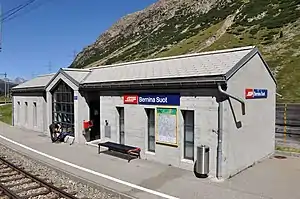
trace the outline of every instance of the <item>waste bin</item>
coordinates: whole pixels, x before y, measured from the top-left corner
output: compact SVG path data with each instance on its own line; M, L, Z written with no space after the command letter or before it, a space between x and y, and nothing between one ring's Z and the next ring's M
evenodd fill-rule
M209 154L210 148L208 146L202 145L197 147L197 159L196 172L202 177L207 177L207 176L209 172Z

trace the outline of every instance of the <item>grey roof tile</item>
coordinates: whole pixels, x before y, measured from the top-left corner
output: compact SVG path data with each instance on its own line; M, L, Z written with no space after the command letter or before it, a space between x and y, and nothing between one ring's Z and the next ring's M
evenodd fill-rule
M25 82L14 87L13 88L13 89L30 88L38 87L42 87L46 86L55 74L48 74L44 75L38 76L32 79Z
M202 53L164 58L126 63L100 67L96 68L93 68L91 74L82 83L110 82L132 80L143 80L165 78L198 76L219 75L223 75L236 65L241 59L253 50L253 46L248 47Z
M86 71L74 70L70 70L66 69L63 71L79 83L90 73L90 71Z

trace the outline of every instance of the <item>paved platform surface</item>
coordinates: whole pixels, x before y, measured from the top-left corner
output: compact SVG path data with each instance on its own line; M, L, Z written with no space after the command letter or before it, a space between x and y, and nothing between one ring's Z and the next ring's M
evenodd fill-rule
M125 160L120 158L104 154L97 154L97 148L89 146L75 144L71 145L67 144L54 144L50 142L50 138L44 134L12 127L0 122L0 135L39 151L68 162L102 174L102 177L60 162L41 155L10 142L0 137L0 143L4 144L25 154L64 170L77 175L82 178L88 179L93 182L133 196L138 198L147 199L158 198L205 199L280 199L284 198L293 199L300 199L299 187L300 175L300 159L292 157L285 159L279 159L271 158L264 161L226 181L222 182L215 182L210 179L197 179L192 172L144 160L133 160L129 163ZM110 177L103 177L105 175L112 177L114 179L107 179ZM146 188L146 191L140 188ZM158 196L158 192L162 194Z

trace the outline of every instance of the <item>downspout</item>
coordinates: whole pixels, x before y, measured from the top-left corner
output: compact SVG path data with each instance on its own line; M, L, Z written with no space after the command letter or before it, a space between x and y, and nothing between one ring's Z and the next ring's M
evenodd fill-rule
M222 89L220 84L218 84L218 90L223 94L227 96L232 98L241 103L242 115L245 115L245 102L241 99L235 96L234 96L223 90Z
M221 179L222 177L222 158L223 160L222 153L223 135L223 102L221 101L219 102L218 111L218 137L217 156L217 173L216 175L218 179ZM241 103L242 115L245 115L245 103L243 100L228 93L222 89L220 84L218 84L218 88L219 92L227 96L228 97L230 97Z
M223 135L223 102L219 102L218 111L218 138L217 155L217 177L219 180L222 176L222 159L223 159L222 155L222 151Z

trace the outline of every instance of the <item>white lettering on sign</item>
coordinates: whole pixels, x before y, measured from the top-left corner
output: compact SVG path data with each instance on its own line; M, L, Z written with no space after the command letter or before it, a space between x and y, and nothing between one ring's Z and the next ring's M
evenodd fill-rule
M152 103L150 102L154 103L155 102L155 98L148 97L148 98L139 97L139 102L145 102L150 103L148 102Z
M164 98L159 97L153 98L155 97L151 98L153 97L142 98L144 97L139 97L139 102L144 103L161 103L163 104L168 103L168 98L166 97L162 97Z
M156 103L168 103L168 101L167 97L162 98L158 97L156 99Z
M247 93L247 97L253 96L253 91L248 91Z

